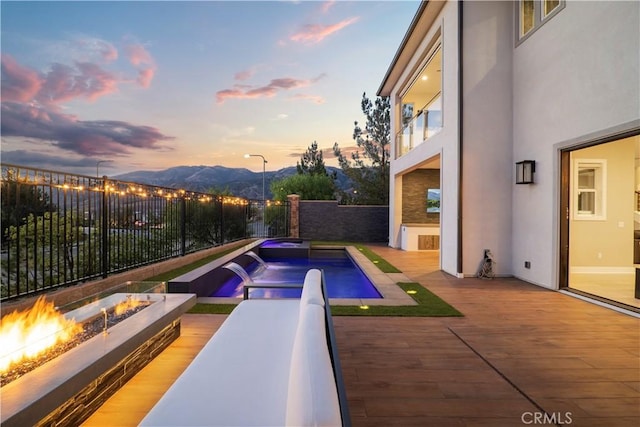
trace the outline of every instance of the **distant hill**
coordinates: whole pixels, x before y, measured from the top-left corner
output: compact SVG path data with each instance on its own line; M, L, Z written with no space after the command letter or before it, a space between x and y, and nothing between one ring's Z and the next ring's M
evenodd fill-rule
M205 192L214 188L220 190L229 190L233 195L250 199L262 199L262 184L263 176L262 172L254 172L244 168L229 168L221 166L178 166L160 171L136 171L112 177L120 180L200 192ZM289 167L275 171L266 171L265 176L265 191L267 199L272 197L269 187L271 182L297 173L295 167ZM326 167L329 173L337 172L337 184L340 189L347 190L351 187L350 181L340 168Z

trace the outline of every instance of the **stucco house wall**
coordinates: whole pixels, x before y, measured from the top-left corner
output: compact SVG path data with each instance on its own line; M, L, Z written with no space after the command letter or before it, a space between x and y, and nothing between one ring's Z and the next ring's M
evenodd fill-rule
M394 134L399 130L400 114L401 92L417 73L428 48L439 34L442 40L443 57L442 72L443 126L441 131L403 156L396 159L394 146L391 153L392 161L390 167L390 197L389 244L393 247L401 247L400 230L402 222L402 175L410 172L426 160L440 156L440 169L447 172L441 174L441 212L440 216L441 236L441 268L450 274L457 275L458 229L458 209L459 165L458 136L459 132L458 107L458 74L459 70L458 51L458 34L457 30L458 8L456 2L446 2L440 10L441 4L432 7L439 9L431 21L431 25L422 38L417 48L399 77L390 94L394 106L391 123Z
M442 32L442 67L443 127L441 132L397 159L392 149L390 198L389 246L400 247L400 228L402 221L402 188L405 175L434 159L439 159L441 174L441 270L459 277L475 274L484 249L491 249L496 261L496 274L513 276L548 288L557 289L559 285L560 240L560 151L640 130L640 36L640 1L562 1L559 11L522 40L517 40L518 1L468 1L423 2L382 83L379 94L391 96L394 112L392 120L393 138L399 130L401 98L404 89L412 82L435 35ZM535 160L535 184L515 185L515 163L523 160Z
M640 26L640 2L597 2L567 1L564 9L513 50L513 156L515 161L526 159L536 160L536 185L513 187L513 263L515 276L549 288L558 288L558 192L559 182L558 149L586 142L595 135L605 135L638 126L640 111L640 71L639 66L640 38L637 33ZM525 260L531 261L531 269L524 269Z
M497 275L513 275L511 230L512 212L512 190L514 186L511 125L512 121L512 95L513 3L504 1L484 2L470 1L463 4L463 87L462 106L463 110L462 175L463 182L462 195L463 272L466 277L475 275L482 260L485 249L490 249L496 263L494 270Z

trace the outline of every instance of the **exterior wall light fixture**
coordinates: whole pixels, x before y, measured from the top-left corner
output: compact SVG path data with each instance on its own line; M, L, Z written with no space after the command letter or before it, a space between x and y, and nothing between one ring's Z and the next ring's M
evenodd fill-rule
M516 184L530 184L534 183L535 164L535 160L525 160L516 163Z

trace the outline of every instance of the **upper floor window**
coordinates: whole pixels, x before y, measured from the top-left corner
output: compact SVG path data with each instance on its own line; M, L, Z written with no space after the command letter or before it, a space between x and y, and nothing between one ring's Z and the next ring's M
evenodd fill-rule
M440 132L443 123L442 110L442 59L441 44L437 43L427 56L424 64L401 96L400 122L401 126L396 135L396 148L395 152L396 158L403 155L432 136Z
M565 7L565 0L520 0L518 4L518 40L521 41L526 38L541 26L549 19Z
M520 0L520 35L521 37L525 35L534 28L535 24L535 4L534 0Z
M560 0L544 0L543 3L543 14L542 18L544 19L547 17L560 6Z

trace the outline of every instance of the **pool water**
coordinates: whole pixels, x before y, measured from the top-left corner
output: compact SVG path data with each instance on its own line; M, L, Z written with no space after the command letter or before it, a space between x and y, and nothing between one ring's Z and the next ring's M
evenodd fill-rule
M246 269L255 284L282 284L301 285L308 270L314 268L324 270L327 291L329 298L383 298L372 283L354 263L344 250L322 250L313 252L313 256L308 258L264 258L267 269L255 262ZM300 296L301 290L297 288L285 289L251 289L250 293L251 297L266 298L295 298ZM218 297L243 297L243 284L240 277L234 277L225 283L211 296Z

